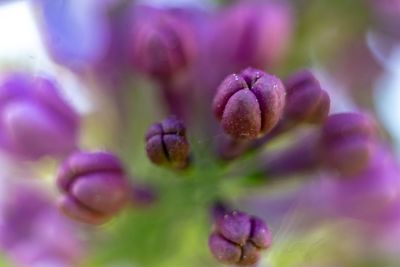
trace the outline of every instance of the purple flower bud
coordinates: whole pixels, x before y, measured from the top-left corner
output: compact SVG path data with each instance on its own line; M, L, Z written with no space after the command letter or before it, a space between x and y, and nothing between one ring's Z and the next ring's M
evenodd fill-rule
M179 169L187 167L189 162L189 145L186 139L186 132L184 124L174 116L172 116L159 123L153 124L148 130L146 136L146 149L148 157L154 164L161 165L167 165Z
M252 219L252 231L250 237L250 239L254 245L260 248L266 249L270 247L272 241L272 237L269 229L265 223L260 218L254 217Z
M298 123L305 123L318 124L324 121L328 115L330 107L330 98L326 91L322 90L318 81L309 70L304 70L294 74L290 77L288 79L285 84L287 94L286 99L285 115L284 116L287 120Z
M241 248L235 244L232 243L228 240L227 240L219 234L217 233L212 233L209 239L209 246L212 253L217 260L223 263L232 264L234 264L240 261L241 253Z
M154 9L147 7L142 10L146 16L139 14L134 23L131 46L131 55L132 63L136 69L155 78L163 80L168 80L172 78L188 68L193 59L195 52L195 42L193 32L184 18L175 14L170 10L160 10Z
M225 237L231 241L242 246L246 243L250 235L251 230L251 226L250 217L246 213L234 211L233 212L227 213L223 216L219 217L216 222L216 227L218 232Z
M16 156L29 159L36 159L46 155L61 156L70 152L75 148L78 135L78 119L77 115L65 101L60 97L56 84L47 79L39 77L35 77L20 73L16 73L6 76L0 87L0 123L2 130L0 133L0 144L3 149Z
M59 203L61 210L68 216L80 221L91 224L101 224L107 221L116 213L121 210L128 200L130 195L128 181L126 180L124 170L121 163L117 157L107 152L97 152L93 153L83 152L77 152L69 157L61 166L57 178L58 188L65 194Z
M272 242L272 236L268 227L261 219L247 215L246 213L236 211L232 211L216 217L215 228L209 239L209 246L212 253L217 260L226 264L235 264L241 266L248 266L257 263L260 257L260 250L269 248Z
M364 169L368 165L376 147L376 134L377 136L376 126L373 120L367 115L359 113L341 113L329 116L324 124L322 129L321 148L322 157L327 166L340 172L340 173L349 175L358 173Z
M278 78L256 69L249 68L238 74L233 74L228 76L219 87L213 102L213 108L216 118L220 121L225 132L235 139L254 139L267 133L274 128L282 115L285 104L285 90L283 85Z

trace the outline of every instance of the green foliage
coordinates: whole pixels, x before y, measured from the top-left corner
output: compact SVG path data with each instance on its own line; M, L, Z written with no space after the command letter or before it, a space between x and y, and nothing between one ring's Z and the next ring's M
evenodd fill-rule
M297 69L326 63L335 58L344 46L355 39L363 38L365 33L365 29L369 22L369 15L367 7L367 1L354 1L340 0L336 1L322 0L312 0L310 1L293 1L296 21L295 22L294 37L289 50L289 57L282 65L279 71L284 74L289 73Z
M206 266L212 266L212 261L207 250L207 238L211 229L208 208L218 193L217 173L212 170L206 170L202 172L190 171L183 177L175 177L173 173L155 169L153 175L159 177L157 182L159 195L157 203L149 209L139 211L133 210L126 213L120 220L110 227L107 238L102 243L96 252L95 263L101 265L119 260L136 263L140 266Z
M8 263L8 261L4 256L0 254L0 267L10 267L11 265L9 261Z

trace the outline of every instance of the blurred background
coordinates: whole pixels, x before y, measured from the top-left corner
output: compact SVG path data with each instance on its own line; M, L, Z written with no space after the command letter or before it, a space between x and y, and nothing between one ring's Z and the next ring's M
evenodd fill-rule
M332 82L339 83L331 86L345 95L347 89L359 91L352 93L368 95L370 91L374 89L374 98L368 104L372 106L377 113L395 141L394 145L399 148L400 130L397 122L400 116L393 109L400 99L398 74L400 70L396 30L397 16L396 12L400 5L395 1L371 1L365 0L352 3L340 2L333 4L317 1L308 4L298 1L294 4L300 7L295 11L296 17L296 38L291 47L298 47L291 53L293 58L281 64L283 68L292 69L293 65L300 66L305 63L307 67L311 66L321 71L330 70L331 65L340 65L341 70L335 70L338 75L343 75L349 71L359 71L359 79L370 79L368 83L360 85L336 81L328 76L326 83ZM17 68L28 69L36 73L43 73L56 74L60 71L57 65L50 59L42 42L30 1L16 0L5 0L1 5L0 28L3 38L0 45L1 68ZM187 0L175 1L149 1L138 2L161 6L194 6L204 9L214 9L221 3L217 1L191 1ZM72 95L73 103L81 110L85 110L87 104L81 95L74 97L74 92L79 95L79 83L67 73L63 73L57 78L68 84L65 94ZM340 52L342 57L347 58L343 65L324 58L328 57L336 59ZM376 71L375 76L371 76L371 71Z
M0 2L0 77L4 80L8 73L23 72L54 79L62 97L80 117L79 148L84 149L111 149L121 157L135 183L152 185L160 196L156 203L149 206L136 203L114 221L98 228L82 225L65 218L54 208L54 199L58 194L54 178L60 158L49 156L26 160L10 156L8 151L0 153L0 216L0 266L46 267L205 266L221 266L209 254L207 240L211 227L208 208L216 198L225 197L236 206L265 218L273 228L275 246L260 261L259 267L333 267L338 266L399 267L400 222L396 216L388 215L390 223L372 223L367 219L354 218L358 211L375 207L378 193L392 194L382 202L400 195L395 189L400 179L398 172L382 187L374 184L376 191L371 190L372 200L358 199L345 217L326 215L325 200L316 200L324 193L304 199L310 190L322 192L331 185L294 181L253 189L253 181L241 182L236 179L221 179L232 171L229 167L220 165L209 150L219 133L215 133L212 123L206 128L210 109L209 95L226 75L253 64L284 79L297 70L311 68L331 98L331 113L354 111L366 112L376 118L382 137L397 165L400 155L400 0L318 0L258 1L253 9L240 1L184 0L101 1L43 0L4 1ZM170 9L187 24L178 21L179 29L186 36L194 35L184 42L194 59L187 60L192 68L165 83L165 72L147 75L152 65L129 49L134 42L139 48L148 36L140 32L155 19L149 8ZM163 170L153 166L146 156L144 137L148 126L171 113L179 113L187 125L197 165L191 172L182 174ZM192 97L200 96L189 108L178 100L187 97L188 83L195 84ZM256 20L243 27L240 20ZM320 215L309 214L310 209L320 210ZM232 64L230 52L239 59ZM396 205L395 213L400 215L400 204ZM127 48L133 55L124 54ZM181 64L172 62L173 68ZM385 175L376 171L375 176ZM156 80L155 75L164 76Z

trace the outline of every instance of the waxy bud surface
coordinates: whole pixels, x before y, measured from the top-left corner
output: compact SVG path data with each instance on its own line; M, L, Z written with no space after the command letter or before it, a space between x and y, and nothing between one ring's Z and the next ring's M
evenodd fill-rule
M148 130L146 137L146 149L148 157L154 164L171 166L173 168L182 169L188 166L189 160L189 150L190 148L186 138L186 132L184 124L175 117L171 116L160 123L153 124Z
M269 248L272 242L272 235L267 225L259 218L250 216L245 213L237 211L231 211L215 217L215 228L209 239L209 248L216 259L222 263L229 264L234 264L240 266L250 266L259 262L261 250Z
M249 68L243 71L239 74L233 74L228 76L219 87L213 101L213 110L216 117L220 122L225 132L235 139L254 139L260 137L273 129L281 118L285 104L285 90L283 84L277 77L268 74L260 70Z

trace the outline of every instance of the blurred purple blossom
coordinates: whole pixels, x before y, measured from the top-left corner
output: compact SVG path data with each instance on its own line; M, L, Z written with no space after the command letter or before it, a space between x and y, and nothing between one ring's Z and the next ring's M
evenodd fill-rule
M84 152L80 151L72 154L63 162L59 169L57 177L57 184L59 189L63 194L58 204L62 212L69 217L81 222L89 224L98 225L102 224L108 221L118 212L124 207L130 198L131 194L125 171L119 158L111 153L103 151L93 152Z
M75 112L61 96L56 83L46 78L32 76L24 73L11 73L6 74L0 86L0 123L1 127L0 136L0 144L3 149L15 156L27 159L36 159L46 155L55 156L62 156L72 151L76 146L78 139L78 133L79 121L78 116Z
M22 184L21 182L12 182L7 185L8 194L2 197L0 204L0 248L20 267L43 266L48 262L60 264L54 266L71 266L77 262L84 252L84 247L78 236L78 230L75 225L60 214L53 204L51 198L44 189L37 185L26 181Z
M211 52L215 61L224 71L221 75L225 75L231 72L236 72L244 68L249 67L262 68L269 67L277 63L287 51L292 34L293 27L293 15L290 5L284 1L238 1L238 2L222 10L216 15L215 29L212 43L212 48Z
M347 177L345 176L332 177L329 183L322 187L320 192L324 192L325 199L329 200L329 205L335 213L372 222L391 220L394 218L400 219L400 213L393 217L393 212L400 202L400 166L389 150L382 145L375 154L368 167L362 172L354 176Z
M190 22L190 19L179 13L179 10L169 9L160 9L143 6L138 6L133 19L132 26L131 39L129 44L132 63L135 69L158 80L165 82L169 82L179 76L182 72L187 74L197 54L197 47L195 37L195 33Z
M94 0L84 1L46 0L35 0L34 3L39 16L40 24L44 31L44 38L51 55L57 62L67 66L75 70L81 70L97 63L104 57L110 42L110 30L106 16L106 9L112 1L98 1Z

